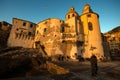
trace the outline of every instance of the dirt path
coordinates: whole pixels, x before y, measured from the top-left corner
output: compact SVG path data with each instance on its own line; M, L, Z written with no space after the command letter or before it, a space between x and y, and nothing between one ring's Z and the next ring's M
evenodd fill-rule
M55 63L61 66L70 70L70 73L69 74L59 75L51 75L53 74L49 75L42 75L42 77L39 73L39 75L35 77L35 76L33 77L23 78L15 79L17 78L9 79L7 80L120 80L120 73L119 75L120 69L120 63L119 61L113 62L102 62L98 63L99 68L98 75L94 77L91 76L90 65L90 63L88 62L74 62L70 61L72 62L63 62Z
M91 74L90 67L90 63L88 62L80 62L82 63L78 62L64 62L58 64L64 67L69 69L74 76L70 79L72 80L72 78L77 78L77 80L120 80L120 73L119 75L120 69L120 62L118 61L116 62L102 62L98 63L99 68L98 75L96 77L92 77Z

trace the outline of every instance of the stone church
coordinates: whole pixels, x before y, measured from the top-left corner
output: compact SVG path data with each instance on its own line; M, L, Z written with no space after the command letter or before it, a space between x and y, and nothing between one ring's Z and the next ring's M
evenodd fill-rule
M46 52L48 56L62 55L70 58L75 60L78 55L79 55L85 58L90 58L92 54L94 54L96 55L98 59L100 59L104 57L103 47L102 43L100 27L99 20L99 16L97 13L93 12L89 4L85 4L84 8L81 15L80 15L75 11L74 7L70 7L70 8L68 12L65 16L66 18L65 20L61 20L57 18L49 18L40 22L36 24L35 23L20 19L14 18L13 17L13 22L11 32L8 41L8 46L19 46L27 48L36 48L35 43L36 42L40 41L41 45L43 45Z

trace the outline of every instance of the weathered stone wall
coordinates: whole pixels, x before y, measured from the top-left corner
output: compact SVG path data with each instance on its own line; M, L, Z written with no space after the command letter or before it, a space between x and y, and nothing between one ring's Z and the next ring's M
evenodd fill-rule
M77 23L77 18L75 17L71 17L71 18L66 20L65 23L65 32L63 34L64 38L62 39L66 41L66 52L67 56L70 56L70 58L74 59L76 58L75 54L76 56L79 52L77 50L77 42L76 44L77 40L77 32L78 34L77 30L78 32L77 28L78 30L77 26L78 28L76 21Z
M7 22L3 21L1 22L0 23L0 29L4 31L9 31L10 30L12 25Z
M76 17L72 17L72 18L66 20L65 22L61 20L52 18L53 19L48 19L43 21L39 23L38 24L37 28L36 29L36 34L35 41L39 41L44 45L45 49L49 56L60 55L68 56L69 57L73 59L75 59L77 54L80 53L77 50L77 35L78 31L76 34L77 28L78 30L77 26L78 27L76 22L77 20L77 18Z
M87 10L83 10L83 13L80 18L82 23L83 23L84 29L83 28L84 32L84 36L85 34L84 39L85 39L84 43L85 41L84 46L84 51L83 56L87 58L90 58L92 54L95 54L99 60L101 58L102 59L104 57L103 46L102 44L104 43L102 43L101 34L99 22L99 18L98 14L94 13L91 9L89 5L87 5L83 8L85 9L89 9Z
M35 24L31 22L19 19L15 18L13 18L13 23L10 35L8 41L8 46L19 46L28 48L32 48L33 46L34 39L35 33L36 24Z
M93 12L89 5L87 3L84 8L81 16L77 13L73 7L72 6L66 15L66 19L65 21L55 18L50 18L46 20L40 22L35 25L35 24L28 21L18 19L14 18L13 20L13 24L10 36L8 41L8 45L11 46L20 46L30 48L34 47L35 48L36 48L34 43L37 41L41 41L40 42L45 48L46 53L47 51L48 56L61 55L67 56L75 60L77 55L81 55L85 58L90 58L92 54L95 54L97 57L99 59L104 56L103 48L102 44L100 27L99 22L99 15ZM30 25L32 24L33 26Z
M7 43L10 32L11 28L12 25L4 21L0 22L0 49L6 48L7 47Z
M53 19L48 19L39 23L38 22L38 27L36 29L36 34L35 41L42 41L40 42L44 45L45 49L49 56L51 56L57 54L62 54L62 53L59 47L61 46L57 45L60 43L61 39L61 34L60 29L63 21L62 20L51 18Z

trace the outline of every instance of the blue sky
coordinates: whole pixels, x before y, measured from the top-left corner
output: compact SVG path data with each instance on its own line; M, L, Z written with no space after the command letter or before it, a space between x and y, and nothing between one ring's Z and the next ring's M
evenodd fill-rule
M0 21L6 21L10 23L12 23L12 18L19 18L25 20L31 21L32 22L37 23L48 18L58 18L64 20L65 20L65 16L66 14L69 10L70 6L73 6L77 12L81 15L84 6L87 2L89 4L94 12L98 13L100 17L99 18L100 22L101 32L106 32L114 28L115 27L120 26L120 0L0 0Z

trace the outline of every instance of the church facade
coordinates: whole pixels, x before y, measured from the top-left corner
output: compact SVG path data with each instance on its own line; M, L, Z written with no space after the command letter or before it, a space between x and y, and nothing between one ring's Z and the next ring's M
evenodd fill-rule
M84 7L82 14L80 15L75 11L74 7L70 7L70 9L66 15L66 19L65 20L61 20L56 18L50 18L40 22L36 24L28 21L22 20L15 18L13 20L13 26L11 30L10 36L8 40L8 46L20 46L28 48L36 48L35 43L36 42L40 41L40 42L45 48L46 53L47 51L48 56L63 55L72 59L76 59L77 56L80 55L84 57L85 58L90 58L92 54L94 54L96 55L98 59L100 59L104 57L103 47L102 43L100 27L99 20L99 16L98 14L93 12L91 8L87 3Z

